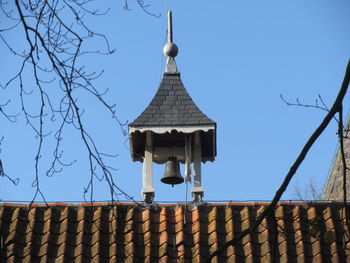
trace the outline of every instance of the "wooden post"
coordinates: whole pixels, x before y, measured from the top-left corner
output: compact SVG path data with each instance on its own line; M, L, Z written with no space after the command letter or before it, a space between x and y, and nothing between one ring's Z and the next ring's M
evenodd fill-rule
M153 170L152 163L153 152L152 141L152 135L151 131L147 131L146 133L146 137L145 150L143 164L143 183L142 194L144 199L146 203L152 203L152 202L154 198L154 192L152 177Z
M194 147L193 152L194 172L194 186L192 189L192 194L194 201L202 201L202 198L204 194L204 190L202 186L201 177L201 146L200 135L200 131L196 131L195 134Z

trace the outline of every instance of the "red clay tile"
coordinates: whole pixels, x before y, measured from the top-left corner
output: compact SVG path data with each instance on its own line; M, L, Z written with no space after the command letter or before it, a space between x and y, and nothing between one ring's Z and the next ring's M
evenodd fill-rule
M7 251L1 255L8 262L22 261L63 262L118 262L122 259L126 262L203 262L213 252L244 230L249 228L257 217L266 207L262 203L229 205L231 204L205 206L191 211L184 206L163 206L158 210L142 209L130 204L124 204L113 206L109 204L70 205L61 203L53 206L38 205L34 206L0 205L0 228ZM344 257L350 258L350 253L344 246L350 247L349 237L345 235L347 228L344 222L345 214L341 204L305 204L286 203L278 206L275 213L276 223L272 217L264 219L261 225L253 232L215 258L216 262L269 262L271 256L277 251L279 256L279 262L316 262L320 260L324 262L343 262Z

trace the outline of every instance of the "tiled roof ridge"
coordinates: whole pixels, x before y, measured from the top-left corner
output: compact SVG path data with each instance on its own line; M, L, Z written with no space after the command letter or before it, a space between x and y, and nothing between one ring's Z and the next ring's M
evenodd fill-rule
M0 206L19 207L29 207L33 208L40 207L78 207L111 207L115 206L134 207L138 207L142 208L142 206L136 203L130 202L103 202L85 203L87 202L79 203L60 202L46 203L28 203L6 202L0 203ZM316 205L344 205L344 201L335 201L331 200L329 201L303 201L299 202L289 201L282 201L278 202L276 207L281 206L286 206L290 205L295 206ZM271 204L270 202L227 202L223 203L204 203L203 206L208 207L236 206L267 206ZM165 203L156 204L156 207L162 208L165 207L173 207L177 208L189 206L191 203L180 202L182 203ZM350 206L350 201L346 204Z

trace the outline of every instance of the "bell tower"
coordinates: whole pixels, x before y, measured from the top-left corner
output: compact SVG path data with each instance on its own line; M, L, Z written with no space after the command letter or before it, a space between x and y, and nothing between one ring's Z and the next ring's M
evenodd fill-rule
M163 47L163 52L167 59L166 68L160 85L153 99L144 111L132 122L128 126L128 130L130 145L131 157L133 161L139 161L143 163L142 182L142 195L146 203L152 203L155 195L155 191L153 187L153 163L160 164L166 164L165 173L161 180L164 183L172 185L182 183L184 180L180 174L179 163L183 163L185 167L184 171L185 181L193 181L192 194L194 201L201 201L204 194L204 189L202 185L202 181L201 162L214 161L216 154L216 123L207 117L195 104L186 90L181 80L180 75L175 60L178 53L178 47L173 43L172 20L172 14L170 10L168 13L168 43Z

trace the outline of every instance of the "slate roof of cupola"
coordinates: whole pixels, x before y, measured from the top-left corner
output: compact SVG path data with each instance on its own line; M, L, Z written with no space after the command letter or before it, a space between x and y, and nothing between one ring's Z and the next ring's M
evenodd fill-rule
M196 105L186 90L180 78L180 73L171 73L165 72L159 87L154 97L148 106L141 115L128 125L131 127L139 127L162 126L193 126L212 125L216 125L216 123L206 116Z

